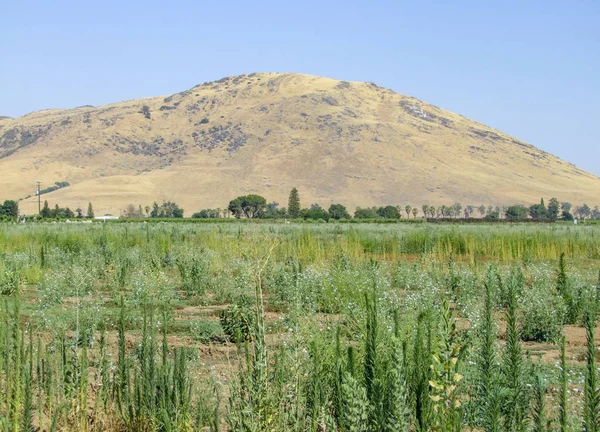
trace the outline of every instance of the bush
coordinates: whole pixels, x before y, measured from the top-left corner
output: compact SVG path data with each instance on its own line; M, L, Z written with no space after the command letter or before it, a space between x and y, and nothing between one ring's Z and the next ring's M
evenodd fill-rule
M222 342L224 339L224 332L222 327L220 323L216 321L204 320L201 320L192 322L190 327L192 338L204 344L207 344L211 342Z
M558 341L562 333L563 323L563 318L567 310L566 306L561 296L557 294L550 281L545 279L542 279L538 281L534 281L533 285L525 288L522 294L522 303L523 312L521 340L528 341L547 342L554 343Z
M253 328L256 318L256 313L253 305L253 301L250 297L244 296L240 296L235 304L229 306L226 310L222 312L220 317L221 325L226 335L234 342L240 342L252 339L252 334Z

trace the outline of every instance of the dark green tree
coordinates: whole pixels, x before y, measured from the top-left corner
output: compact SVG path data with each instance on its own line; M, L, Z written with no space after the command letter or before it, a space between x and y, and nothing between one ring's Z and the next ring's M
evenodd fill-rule
M233 213L236 218L244 216L247 218L255 218L259 217L264 213L267 204L265 198L259 195L251 194L252 195L240 196L229 202L228 210Z
M316 204L312 204L310 209L305 209L302 211L302 215L305 220L308 219L319 220L319 219L327 221L330 217L329 213L318 204L314 203Z
M547 217L552 220L557 220L559 216L560 208L560 204L557 198L551 198L547 207Z
M350 219L351 217L346 208L346 207L341 204L331 204L328 211L331 218L336 219L334 220L345 219Z
M11 200L5 200L3 204L3 205L0 206L0 216L7 216L11 218L17 218L19 213L17 201Z
M399 211L398 208L390 205L383 207L379 207L377 210L377 214L381 217L388 219L399 219L401 216ZM424 211L430 207L427 206L422 206L424 207Z
M152 210L150 214L150 217L155 218L159 217L159 213L160 211L159 206L157 202L154 202L152 208Z
M290 218L296 218L300 217L300 213L301 209L300 200L298 191L295 186L291 191L289 195L288 205L287 212Z
M510 206L507 208L505 213L506 219L512 220L519 219L526 219L528 214L528 209L522 205L516 205Z
M534 204L529 207L529 215L534 219L545 219L548 217L548 213L546 207L541 203L539 204Z
M365 208L357 207L354 214L354 218L357 219L376 219L380 217L378 213L378 209L376 207L370 208Z
M586 204L581 205L583 206L578 206L576 209L576 213L583 219L587 218L591 215L592 211L590 207Z
M41 210L40 214L42 218L48 218L52 217L52 213L49 207L48 201L46 200L45 199L43 207Z
M94 213L93 207L91 202L88 203L87 217L90 218L94 218L95 214Z

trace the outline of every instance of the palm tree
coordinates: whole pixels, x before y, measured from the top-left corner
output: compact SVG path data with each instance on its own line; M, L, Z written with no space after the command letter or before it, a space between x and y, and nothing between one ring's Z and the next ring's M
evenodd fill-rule
M422 212L423 210L424 217L427 217L429 210L429 206L426 204L425 203L422 207Z
M413 207L415 208L412 208L412 213L414 218L416 218L417 214L418 214L419 210L417 207Z
M406 215L407 213L407 218L411 217L410 216L411 211L412 209L411 205L406 205L405 207Z

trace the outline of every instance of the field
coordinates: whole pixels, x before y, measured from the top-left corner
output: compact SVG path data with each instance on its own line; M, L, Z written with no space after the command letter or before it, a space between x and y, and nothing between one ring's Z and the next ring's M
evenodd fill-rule
M92 223L0 224L0 431L227 431L565 431L598 430L600 415L596 362L596 318L600 309L600 226L537 225L351 224L202 224L161 222L157 223Z

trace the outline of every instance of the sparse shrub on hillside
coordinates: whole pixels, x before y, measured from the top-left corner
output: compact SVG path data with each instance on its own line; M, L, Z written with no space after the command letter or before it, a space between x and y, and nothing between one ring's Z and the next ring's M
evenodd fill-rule
M150 119L151 118L151 114L149 106L145 105L144 104L139 112L143 114L146 119Z

